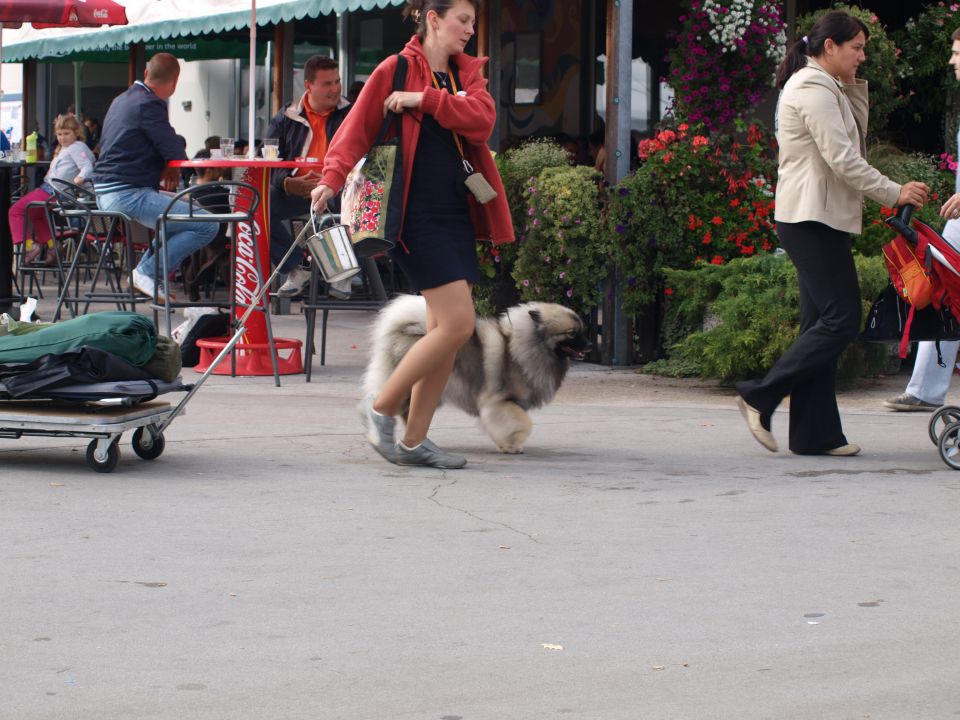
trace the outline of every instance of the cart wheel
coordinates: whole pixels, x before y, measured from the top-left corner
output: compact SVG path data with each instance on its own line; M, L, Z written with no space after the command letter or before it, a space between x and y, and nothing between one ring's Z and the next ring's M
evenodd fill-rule
M928 428L930 439L935 446L939 446L939 440L941 434L947 426L953 423L960 422L960 407L954 406L944 406L935 412L930 420Z
M87 461L90 467L97 472L106 473L112 472L118 464L120 452L116 439L108 446L106 459L102 462L96 458L96 452L98 441L94 440L87 446L86 457Z
M955 422L948 425L941 434L938 445L941 458L949 467L955 470L960 470L960 422Z
M165 448L165 437L161 434L155 437L143 427L135 429L132 438L132 445L135 453L141 458L145 460L154 460L162 454Z

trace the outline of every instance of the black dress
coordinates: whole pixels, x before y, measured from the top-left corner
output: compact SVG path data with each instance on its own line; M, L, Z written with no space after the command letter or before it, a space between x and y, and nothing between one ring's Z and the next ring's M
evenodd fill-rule
M432 289L460 279L475 284L479 279L475 232L469 210L462 159L451 131L440 126L433 116L424 113L415 154L402 233L403 246L398 244L390 253L407 277L413 290ZM453 93L453 87L445 73L435 73L442 88ZM459 84L454 68L454 80Z

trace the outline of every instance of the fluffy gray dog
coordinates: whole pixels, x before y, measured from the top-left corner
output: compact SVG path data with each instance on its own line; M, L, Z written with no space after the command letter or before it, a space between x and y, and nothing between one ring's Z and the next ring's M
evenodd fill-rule
M532 423L527 411L550 402L562 383L573 359L581 359L591 348L583 322L572 310L556 304L532 302L512 307L496 318L477 318L474 335L460 350L442 399L479 418L483 428L503 453L520 453L532 429ZM417 340L425 334L426 304L421 296L400 295L381 310L372 331L371 357L364 378L364 392L377 394L400 360ZM402 411L406 416L407 400Z

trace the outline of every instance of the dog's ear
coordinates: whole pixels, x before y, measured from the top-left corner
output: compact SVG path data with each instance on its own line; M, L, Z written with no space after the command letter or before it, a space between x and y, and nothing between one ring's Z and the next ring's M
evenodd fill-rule
M539 310L535 309L528 310L530 316L536 325L542 325L542 316Z

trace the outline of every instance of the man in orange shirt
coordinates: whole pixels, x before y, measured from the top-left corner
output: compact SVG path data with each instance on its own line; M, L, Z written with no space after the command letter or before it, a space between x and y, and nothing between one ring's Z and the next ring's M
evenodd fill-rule
M277 139L279 156L284 159L303 157L317 160L317 171L275 170L272 175L270 192L271 258L275 264L280 262L294 241L288 224L289 218L310 213L310 191L317 185L329 142L347 114L350 106L342 96L341 79L337 62L326 56L312 56L304 66L304 79L305 91L300 100L286 107L271 119L265 137ZM302 266L304 253L297 248L286 263L280 266L280 272L288 275L286 281L276 294L285 298L300 294L309 281L310 271Z

